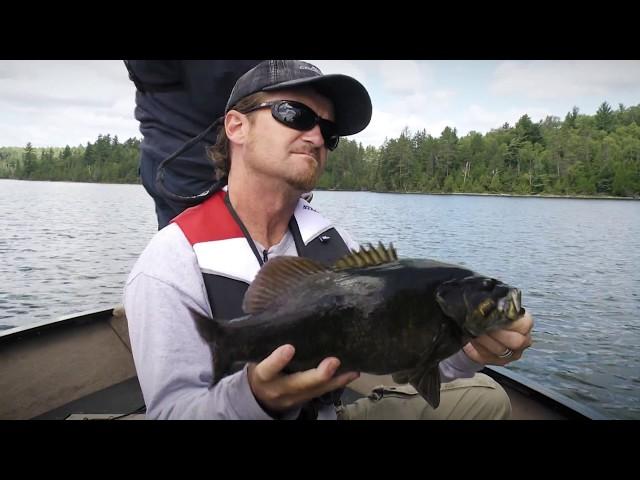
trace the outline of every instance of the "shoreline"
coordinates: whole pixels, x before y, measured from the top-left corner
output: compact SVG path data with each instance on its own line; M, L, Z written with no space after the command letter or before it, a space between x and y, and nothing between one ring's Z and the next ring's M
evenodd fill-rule
M408 191L380 191L335 189L317 188L313 190L316 191L355 192L353 193L361 192L391 194L404 194L427 195L454 196L481 196L504 197L540 198L563 199L598 200L632 200L639 201L640 197L620 196L592 196L575 194L571 195L549 194L526 194L504 193L484 193L448 192L450 193L436 192Z
M139 185L143 186L141 182L134 182L136 183L128 182L96 182L77 180L53 180L31 179L20 179L12 178L0 177L0 180L24 181L31 182L40 182L63 183L76 183L80 184L113 185Z
M356 193L360 192L390 194L436 195L445 196L479 196L525 198L540 198L563 199L598 200L640 200L640 196L636 197L624 196L592 196L575 194L571 195L549 194L526 194L504 193L483 193L461 192L433 192L411 191L380 191L339 189L325 188L316 188L312 191L347 192L351 192ZM0 180L26 181L43 182L106 184L109 185L142 185L141 181L133 183L129 182L95 182L83 181L61 180L20 179L10 178L0 178Z

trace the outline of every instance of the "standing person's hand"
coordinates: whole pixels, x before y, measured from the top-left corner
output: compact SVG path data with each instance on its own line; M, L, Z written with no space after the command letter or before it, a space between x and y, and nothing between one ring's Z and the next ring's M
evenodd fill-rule
M295 348L291 345L283 345L258 364L250 363L248 369L248 378L251 389L259 404L270 414L281 413L301 405L313 398L343 387L360 376L358 372L347 372L333 377L340 365L340 361L334 357L324 358L316 368L305 371L288 374L281 372L295 355Z

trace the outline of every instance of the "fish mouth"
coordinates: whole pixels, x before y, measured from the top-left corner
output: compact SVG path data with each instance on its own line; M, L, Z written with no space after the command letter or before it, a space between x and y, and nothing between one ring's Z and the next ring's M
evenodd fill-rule
M505 297L498 300L496 309L500 312L507 318L512 321L516 320L518 318L524 313L524 309L522 308L521 295L521 291L516 288L512 288Z
M522 306L521 291L517 288L509 286L495 279L476 276L470 276L465 278L444 282L437 290L436 299L441 309L449 318L454 319L462 329L474 338L490 331L502 328L521 317L525 312Z
M521 317L526 312L522 306L521 291L516 288L509 288L506 294L495 301L491 298L487 298L474 309L470 310L469 314L465 322L465 330L473 337L479 336L493 330L499 329Z

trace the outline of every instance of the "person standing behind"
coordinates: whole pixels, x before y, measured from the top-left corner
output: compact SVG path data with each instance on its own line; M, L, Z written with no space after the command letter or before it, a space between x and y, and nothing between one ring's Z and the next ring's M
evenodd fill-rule
M163 184L170 194L163 193L155 183L159 165L169 156L184 146L186 142L202 133L218 118L223 115L227 99L236 81L240 76L259 63L259 60L124 60L130 78L136 85L135 110L134 114L140 125L140 131L143 137L140 149L139 171L144 188L154 200L159 230L166 226L170 220L198 201L179 200L176 196L193 197L210 188L214 180L214 169L206 154L206 147L215 142L216 134L214 129L181 153L164 169Z

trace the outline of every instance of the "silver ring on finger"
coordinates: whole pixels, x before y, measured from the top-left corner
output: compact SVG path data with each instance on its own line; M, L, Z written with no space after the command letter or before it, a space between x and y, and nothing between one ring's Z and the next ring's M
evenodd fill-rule
M507 348L502 354L498 355L499 358L504 359L508 358L512 356L514 352L511 349Z

